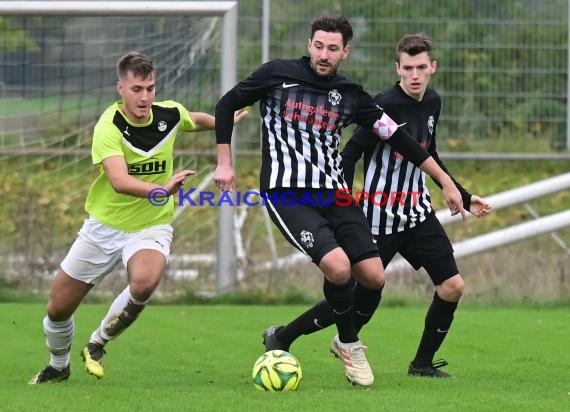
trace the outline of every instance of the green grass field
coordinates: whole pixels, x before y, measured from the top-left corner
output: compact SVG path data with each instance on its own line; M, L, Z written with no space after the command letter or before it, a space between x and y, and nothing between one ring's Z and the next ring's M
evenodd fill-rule
M570 410L569 349L570 311L566 308L488 308L468 306L459 309L454 326L439 354L451 363L446 369L455 379L441 380L406 377L407 365L414 353L423 322L424 308L384 308L360 336L369 347L367 354L375 372L376 380L371 389L353 387L345 381L341 364L328 353L328 345L334 333L332 329L302 338L290 349L302 363L304 378L297 393L264 393L255 389L251 381L250 372L254 361L263 351L260 335L266 326L284 322L306 308L298 306L150 306L134 327L110 345L105 359L106 375L99 381L83 372L79 352L89 334L106 310L105 305L84 305L76 314L77 330L72 355L72 376L66 383L31 386L25 382L48 361L41 324L45 305L29 304L1 304L0 309L0 409L4 411L87 411L102 410L125 411L176 411L180 410L213 411L372 411L411 411L426 410L449 411L517 411L526 410L557 411Z

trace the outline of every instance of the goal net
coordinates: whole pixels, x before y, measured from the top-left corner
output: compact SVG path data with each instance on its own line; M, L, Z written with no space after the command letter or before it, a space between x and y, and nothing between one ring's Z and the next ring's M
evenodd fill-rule
M46 7L39 8L45 11L0 10L0 289L3 283L45 290L85 218L84 203L88 190L97 172L91 163L90 150L93 127L103 110L120 97L116 92L116 61L124 53L135 50L151 56L156 68L156 101L173 100L181 102L191 111L213 112L216 103L224 88L222 75L225 21L223 11L231 2L166 2L163 11L141 12L149 2L131 2L129 7L137 8L138 14L118 9L119 2L69 2L88 7L84 13L76 7L72 13L48 11ZM175 223L175 240L172 251L175 258L169 268L169 279L190 278L199 273L199 265L215 265L211 254L216 250L217 208L192 208L191 213L180 213ZM215 140L211 132L178 135L176 146L174 170L190 168L198 171L192 186L206 185L215 159L203 153L212 153ZM41 2L9 2L14 9L21 5ZM188 3L198 3L197 12L189 11ZM112 287L114 275L105 281Z

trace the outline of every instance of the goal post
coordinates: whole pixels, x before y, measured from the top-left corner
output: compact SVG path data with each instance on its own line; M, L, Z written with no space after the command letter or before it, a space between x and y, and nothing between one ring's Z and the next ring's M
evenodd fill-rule
M51 16L108 17L121 17L127 20L139 16L150 18L168 16L175 18L181 16L205 16L222 18L220 47L209 53L220 53L219 91L221 96L237 82L237 51L238 1L93 1L20 1L0 2L0 16ZM236 278L234 234L234 209L228 205L224 205L219 208L217 220L218 237L214 240L217 244L216 283L219 291L228 291L234 286ZM3 119L0 111L0 135L0 149L21 154L22 150L17 145L9 146L18 138L5 131L10 122L14 123L13 119L9 117L10 109L5 107L4 112L9 114ZM7 40L0 40L0 52L7 53L10 48ZM173 71L175 80L184 76L184 70L180 67ZM2 99L5 87L3 76L0 80L0 97ZM40 80L35 86L34 92L43 87ZM65 94L68 89L62 88L60 93ZM113 86L107 82L104 87L108 88ZM24 148L23 153L30 153ZM166 94L163 98L171 98ZM22 68L27 63L22 62ZM3 160L8 155L2 155ZM82 113L78 117L85 117ZM6 254L3 248L2 255ZM27 122L27 127L32 122ZM66 65L64 59L62 65ZM18 230L18 224L14 224ZM20 260L19 256L14 260Z
M137 2L125 1L34 1L0 2L0 14L5 15L79 15L86 16L109 15L144 15L155 14L166 15L170 14L221 15L230 12L237 7L237 1L141 1Z

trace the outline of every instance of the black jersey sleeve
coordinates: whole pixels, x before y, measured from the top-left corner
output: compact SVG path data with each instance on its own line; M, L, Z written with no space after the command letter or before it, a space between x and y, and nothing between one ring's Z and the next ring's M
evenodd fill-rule
M377 140L377 137L368 130L358 127L355 131L352 137L346 144L341 154L344 178L349 188L352 189L354 178L356 164L363 154L373 149L375 145L379 144Z
M358 101L358 111L359 115L357 116L356 123L362 127L372 131L372 133L390 145L407 159L417 166L421 165L424 161L430 157L429 153L421 147L417 141L412 138L409 134L399 127L381 107L377 105L370 95L365 92L363 92Z
M466 210L469 210L471 201L471 195L453 176L449 171L439 156L437 149L437 144L436 140L437 134L437 127L441 110L441 99L439 95L435 94L437 101L437 109L435 114L433 134L430 143L427 148L428 153L433 157L436 162L445 173L448 174L451 179L459 191L462 197L463 205ZM440 182L435 179L433 179L436 184L442 189Z
M233 120L234 116L234 112L247 106L251 105L265 96L271 84L269 81L272 73L272 62L268 62L260 67L247 78L241 81L223 96L219 100L215 108L215 131L217 144L230 144L234 125Z
M460 192L465 210L469 210L471 202L471 194L454 178L438 155L436 148L435 135L428 147L428 151L443 171L448 174L451 179L459 191ZM436 184L442 189L441 183L435 179L433 179Z
M233 122L233 116L234 112L246 106L239 103L238 98L234 90L232 89L223 96L218 102L215 108L215 126L216 144L227 144L231 143L231 137L234 125Z
M398 128L389 138L384 141L389 144L397 151L403 155L406 159L410 161L415 165L419 167L422 163L430 157L429 153L422 148L409 134L400 128Z

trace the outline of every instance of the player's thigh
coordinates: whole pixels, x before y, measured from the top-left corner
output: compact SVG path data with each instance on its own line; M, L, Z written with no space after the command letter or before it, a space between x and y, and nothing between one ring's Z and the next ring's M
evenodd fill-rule
M153 290L159 282L166 268L167 262L170 252L170 248L173 236L173 229L171 225L157 225L132 234L124 248L122 258L128 273L130 283L139 285L140 288Z
M434 285L438 286L451 279L456 276L460 278L457 264L453 254L449 254L440 256L426 262L422 265L430 277ZM462 279L461 281L461 292L462 290Z
M325 216L330 222L336 240L346 253L352 265L366 259L379 257L379 254L373 236L366 219L360 207L354 205L342 206L334 203L325 209Z
M319 207L303 204L288 204L277 201L273 198L268 197L265 202L267 210L273 222L290 244L309 257L314 263L318 265L326 254L339 247L328 221L323 215Z
M396 254L401 249L407 238L407 234L404 230L404 232L397 232L389 235L383 234L378 235L374 235L374 240L376 244L383 265L385 269Z
M408 229L409 233L407 240L400 249L400 253L416 270L423 266L426 271L435 285L439 285L446 280L458 274L458 268L453 253L453 247L444 229L438 220L432 215L428 220L411 229Z
M119 261L124 240L124 233L107 227L91 218L86 220L80 231L78 236L60 265L62 270L70 277L79 281L95 285L101 281L107 274L111 272Z

